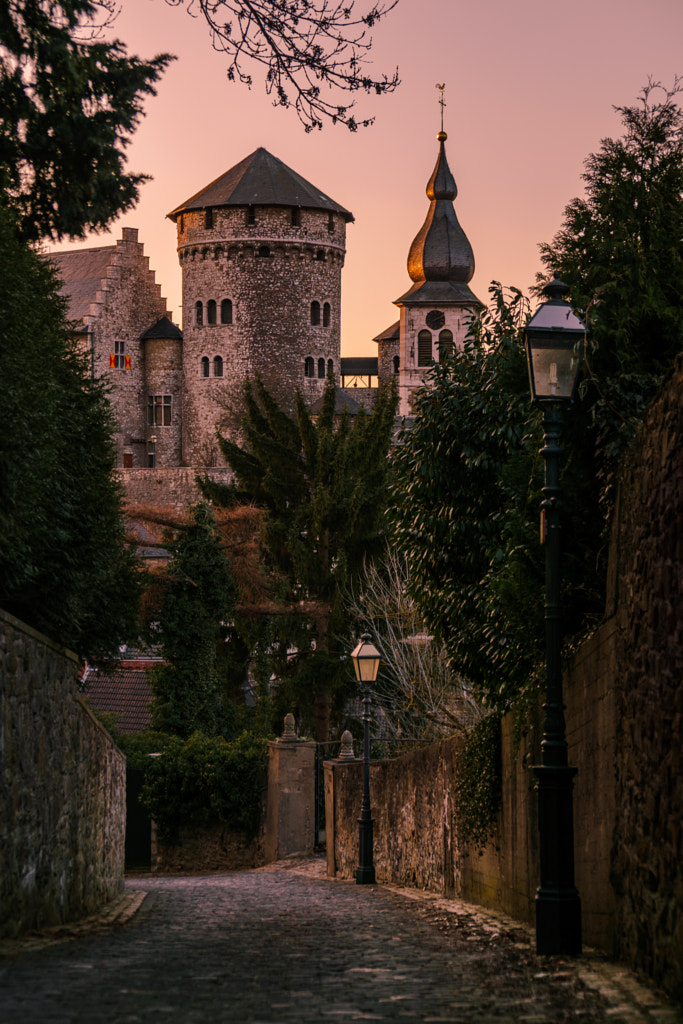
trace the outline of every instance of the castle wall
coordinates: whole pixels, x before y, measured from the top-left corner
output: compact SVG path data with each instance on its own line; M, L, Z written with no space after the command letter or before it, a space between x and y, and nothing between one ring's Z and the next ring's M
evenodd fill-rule
M215 432L235 430L238 422L237 402L244 380L259 373L266 386L285 407L291 407L297 388L312 402L324 387L324 376L318 376L319 360L333 363L335 374L340 371L340 325L341 277L345 248L345 223L341 215L333 215L331 232L328 211L302 209L298 226L292 226L292 212L290 207L255 207L253 224L248 224L248 207L227 207L214 210L212 227L207 229L205 211L191 211L178 218L179 255L183 273L184 344L183 464L221 465ZM230 300L232 323L220 323L223 301ZM320 303L320 323L312 324L311 303ZM305 359L313 360L313 376L305 376ZM215 323L210 323L209 302L216 302ZM202 303L202 323L197 323L196 303ZM222 361L222 376L216 374L216 356Z
M154 272L149 269L149 258L144 255L144 247L138 240L138 229L124 228L105 278L85 319L90 339L94 373L111 385L110 401L119 427L114 436L119 455L119 465L123 465L124 452L131 457L133 466L146 466L147 390L145 384L144 353L140 335L167 312L166 300L162 297L160 285L156 284ZM120 365L111 367L112 356Z

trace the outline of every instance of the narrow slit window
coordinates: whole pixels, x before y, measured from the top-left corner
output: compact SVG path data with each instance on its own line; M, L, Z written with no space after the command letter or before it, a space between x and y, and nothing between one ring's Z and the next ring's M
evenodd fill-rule
M195 305L195 323L198 327L203 325L203 304L201 301L197 301Z
M331 322L331 307L329 302L326 302L323 307L323 327L329 327Z

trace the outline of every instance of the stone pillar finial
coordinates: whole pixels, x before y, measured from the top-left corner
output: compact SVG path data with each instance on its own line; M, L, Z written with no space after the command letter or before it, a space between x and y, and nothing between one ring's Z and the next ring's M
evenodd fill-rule
M341 740L341 747L338 759L344 761L351 760L355 760L353 737L350 731L346 730L342 735Z
M281 738L281 742L294 742L298 740L296 729L295 717L292 713L288 713L284 719L284 731Z

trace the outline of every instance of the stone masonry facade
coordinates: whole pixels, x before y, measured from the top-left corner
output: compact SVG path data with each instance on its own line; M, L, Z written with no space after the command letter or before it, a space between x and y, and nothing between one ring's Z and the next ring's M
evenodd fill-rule
M311 402L320 396L328 368L340 376L340 331L341 275L345 251L345 219L324 210L301 210L296 227L288 207L229 207L215 210L207 228L205 210L186 212L177 219L179 256L183 272L183 465L222 465L216 441L216 428L233 433L237 428L239 390L245 379L259 375L266 386L284 407L291 409L297 389Z
M125 816L125 757L77 694L78 661L75 656L8 614L0 610L0 937L13 937L33 929L65 923L97 911L104 904L119 895L123 887Z

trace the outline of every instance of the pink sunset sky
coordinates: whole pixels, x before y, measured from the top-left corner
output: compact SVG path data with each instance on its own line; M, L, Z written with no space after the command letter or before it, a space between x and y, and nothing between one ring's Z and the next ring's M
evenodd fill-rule
M437 156L440 112L436 82L445 83L447 156L458 187L455 209L475 251L476 269L471 288L484 301L492 278L527 291L539 269L538 244L550 240L560 225L565 204L582 191L583 162L605 136L622 134L613 105L631 105L650 75L667 87L683 69L683 2L673 0L575 0L571 5L538 0L404 0L374 31L373 74L398 68L402 83L392 96L359 99L358 116L376 115L375 125L352 134L341 125L306 134L292 111L273 108L255 68L252 90L226 80L226 59L213 51L204 21L160 0L125 0L112 33L142 58L169 51L178 57L165 74L128 151L128 169L151 175L137 207L114 222L110 232L58 248L113 244L125 227L136 227L176 322L182 324L180 271L176 253L175 227L166 214L261 145L355 214L348 228L346 264L343 272L342 355L376 355L372 338L399 317L393 301L410 287L406 264L410 244L429 210L425 189Z

